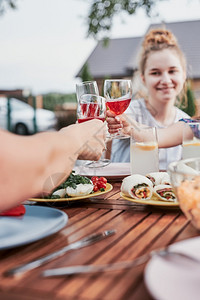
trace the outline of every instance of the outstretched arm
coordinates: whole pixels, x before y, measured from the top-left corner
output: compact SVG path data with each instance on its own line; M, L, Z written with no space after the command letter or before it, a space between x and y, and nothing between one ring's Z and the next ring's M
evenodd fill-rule
M68 177L77 158L92 159L96 160L100 158L103 149L105 145L104 142L105 130L101 121L97 120L93 120L80 124L71 125L58 132L41 133L27 137L18 136L4 131L0 131L0 138L1 142L0 153L0 163L1 167L0 178L0 211L10 208L17 205L28 198L42 192L48 193Z
M157 130L158 140L158 144L159 148L166 148L176 146L182 144L182 136L184 124L184 122L177 122L170 126L169 127L160 129L159 127ZM189 127L188 128L188 136L191 136L192 134L192 133Z
M108 110L107 115L107 119L109 131L111 133L115 133L120 129L126 134L130 136L131 132L137 137L142 134L140 129L145 125L139 123L125 114L116 117L111 113ZM182 138L183 128L186 124L184 122L180 121L166 128L157 128L158 144L159 148L167 148L175 146L182 144ZM188 125L187 128L187 133L188 139L192 138L193 134L192 131ZM133 128L132 132L131 129L131 128Z

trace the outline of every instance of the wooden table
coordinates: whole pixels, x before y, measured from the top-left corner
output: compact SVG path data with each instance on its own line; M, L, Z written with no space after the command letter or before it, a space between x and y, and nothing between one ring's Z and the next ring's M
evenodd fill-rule
M0 251L0 299L21 299L98 299L127 299L152 299L147 290L143 281L144 265L127 270L95 274L77 275L72 277L48 278L41 278L41 271L47 268L61 267L80 264L101 264L133 259L152 250L165 246L172 243L192 237L197 236L198 232L186 219L179 209L168 209L145 205L139 205L122 199L119 192L121 183L113 183L113 190L106 194L98 197L80 201L64 203L60 209L64 210L69 216L69 222L59 233L29 245L5 251ZM53 261L47 265L31 271L20 277L7 278L2 275L5 270L38 257L52 252L89 234L113 228L117 230L116 234L102 241L85 248L69 252L63 256Z

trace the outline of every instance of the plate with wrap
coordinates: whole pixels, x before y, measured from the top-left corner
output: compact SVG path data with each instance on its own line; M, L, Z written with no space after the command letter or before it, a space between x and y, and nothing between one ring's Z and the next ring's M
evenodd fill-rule
M174 195L172 188L170 185L166 185L166 189L167 190L162 193L162 198L158 192L158 191L150 179L142 175L136 174L134 174L123 179L121 187L121 191L120 195L123 199L140 204L152 205L157 206L163 206L178 207L179 205L176 199L171 199L172 195ZM164 186L162 184L162 191L163 192L163 188ZM167 198L170 197L169 200ZM164 198L165 195L166 198Z

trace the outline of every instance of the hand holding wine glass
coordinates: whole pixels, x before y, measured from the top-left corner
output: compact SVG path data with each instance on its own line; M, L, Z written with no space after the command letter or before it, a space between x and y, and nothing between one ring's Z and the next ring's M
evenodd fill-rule
M106 98L106 104L109 109L109 111L115 115L115 116L120 115L127 109L130 103L132 95L132 87L131 80L126 80L116 79L114 80L105 80L104 87L104 95ZM118 131L116 134L112 134L111 137L120 138L127 138L127 136L125 136Z

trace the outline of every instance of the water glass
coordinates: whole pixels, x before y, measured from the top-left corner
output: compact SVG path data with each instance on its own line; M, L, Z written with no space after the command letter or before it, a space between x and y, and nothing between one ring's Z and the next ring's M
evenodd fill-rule
M136 174L145 175L151 172L158 172L159 170L159 156L158 151L157 132L155 127L141 126L135 127L135 126L131 128L130 150L131 173L132 174Z
M184 124L183 133L183 140L182 144L183 150L182 155L183 159L189 158L198 157L200 156L200 122L193 122L191 123L186 123Z

